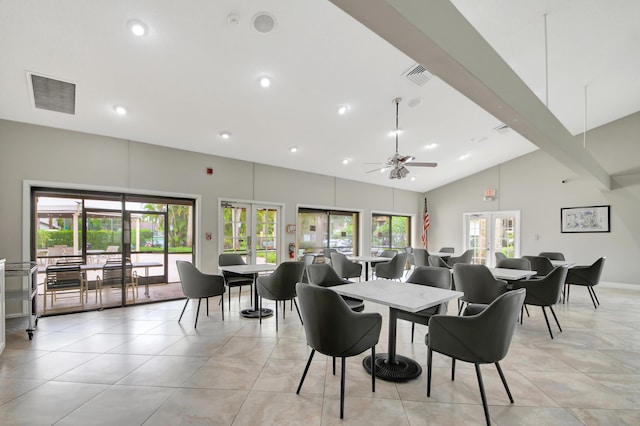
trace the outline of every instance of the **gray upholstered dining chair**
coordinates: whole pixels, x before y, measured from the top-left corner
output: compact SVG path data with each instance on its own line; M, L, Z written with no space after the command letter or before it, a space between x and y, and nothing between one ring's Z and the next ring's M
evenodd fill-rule
M243 286L248 286L251 288L254 282L254 276L251 274L242 274L226 271L222 271L222 275L229 290L228 296L229 304L229 309L231 309L231 287L238 287L238 302L241 303L241 291ZM240 254L236 253L224 253L219 255L218 264L222 266L245 265L246 264Z
M341 253L337 252L335 253L331 253L331 264L335 270L338 275L343 278L356 278L360 279L362 272L362 263L353 262L349 261L345 255Z
M312 349L296 392L299 394L313 358L316 351L328 356L341 358L340 419L344 418L344 408L346 365L346 358L358 355L371 348L371 357L375 360L375 346L378 342L382 323L382 316L378 313L359 313L352 311L335 291L318 286L299 283L296 286L307 343ZM375 392L375 363L371 364L372 392Z
M309 275L309 282L314 285L325 287L330 287L338 285L353 283L339 276L331 266L323 263L324 264L315 264L307 266L307 271ZM363 300L346 296L341 296L351 309L357 312L364 310L364 304Z
M523 256L523 259L527 259L530 263L530 270L536 271L535 277L539 278L543 277L547 275L552 271L553 271L554 267L549 258L544 256Z
M450 270L444 268L424 266L418 266L405 282L416 284L445 289L450 289L452 278ZM446 314L448 306L448 302L444 302L436 306L419 311L414 313L400 310L397 311L397 318L412 322L411 337L412 344L414 340L415 323L428 325L429 320L433 315L440 314Z
M554 338L546 312L545 307L549 308L561 333L563 331L553 308L553 306L559 302L562 290L567 274L568 267L564 266L559 266L554 268L551 272L542 278L517 281L513 283L513 289L525 288L526 294L523 306L526 305L540 306L542 310L549 333L552 339ZM523 320L522 311L521 313L521 324Z
M418 249L413 249L413 251L414 263L416 267L425 266L430 266L428 263L428 259L429 255L428 251L425 249L416 248Z
M303 273L302 282L309 283L309 278L307 268L315 262L315 256L310 254L306 254L302 256L301 261L305 264L305 268Z
M443 315L436 315L430 318L429 331L425 338L425 342L428 347L427 372L427 398L431 393L431 376L434 351L452 358L452 380L455 380L455 367L456 359L474 364L484 410L486 424L490 425L490 416L480 368L480 364L494 363L496 367L507 394L512 404L514 401L499 362L507 355L511 342L519 314L525 298L525 289L519 289L501 295L487 306L477 306L471 305L465 312L465 316L460 317Z
M592 265L586 266L575 266L569 269L565 282L565 289L566 301L569 302L569 297L570 285L586 286L593 304L596 309L600 303L593 287L597 285L600 281L606 257L601 257L595 261Z
M460 263L453 266L453 279L457 290L465 294L459 298L461 302L458 315L460 315L465 304L489 304L501 295L507 291L507 282L495 278L491 272L485 265L479 264L464 264Z
M201 300L205 297L207 308L207 317L209 313L208 297L221 296L222 305L221 314L224 322L224 299L225 285L224 278L219 275L211 275L202 273L190 262L178 260L176 263L178 272L181 282L183 292L187 299L180 316L177 322L180 322L190 299L198 299L198 304L195 319L194 328L197 328L198 317L200 308Z
M500 252L495 252L495 255L496 263L503 259L506 259L507 257L504 253Z
M400 280L404 274L404 269L406 261L407 253L397 253L390 261L384 262L378 262L375 268L375 273L377 278L394 279Z
M524 258L506 258L498 261L496 265L497 268L511 269L524 270L532 270L531 265L529 260Z
M563 253L559 252L541 252L537 255L540 256L546 257L552 260L557 260L564 261L565 257Z
M465 251L462 255L449 257L450 258L446 261L450 267L453 267L455 264L460 263L468 264L472 263L473 259L474 249L470 249Z
M324 259L325 263L327 263L331 265L331 253L336 253L337 251L336 249L326 248L323 250Z
M428 266L435 267L446 268L451 269L451 266L446 262L439 256L435 255L429 255L427 259L428 259Z
M296 283L301 282L305 266L303 261L288 261L280 264L273 273L267 276L258 277L256 285L259 298L259 309L262 313L262 298L275 301L276 332L278 330L278 301L293 300L297 311L302 323L302 318L296 300ZM283 320L285 317L286 309L283 308ZM261 325L262 319L261 314L259 318Z

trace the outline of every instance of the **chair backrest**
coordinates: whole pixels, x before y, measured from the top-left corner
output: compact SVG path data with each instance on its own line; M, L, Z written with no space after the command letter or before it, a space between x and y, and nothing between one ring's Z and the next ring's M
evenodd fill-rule
M355 272L359 277L361 270L362 266L359 264L355 264L347 259L347 257L341 253L337 252L335 253L331 253L331 264L335 270L338 275L342 277L347 277L355 275Z
M309 282L318 286L329 287L336 285L351 283L351 281L342 278L331 265L324 263L319 264L314 264L307 266L307 272L309 276Z
M524 258L506 258L498 261L496 265L497 268L513 269L520 270L532 270L531 265L529 260Z
M540 256L523 256L523 259L527 259L530 263L530 270L536 271L536 276L541 277L548 275L555 268L548 257Z
M452 247L443 247L441 248L440 248L439 252L444 253L454 253L454 248Z
M459 263L454 265L453 270L453 277L455 284L456 290L464 292L464 296L460 297L460 300L471 303L489 304L507 290L507 282L495 279L490 271L485 265L479 264L467 264Z
M79 265L51 265L47 267L46 272L47 289L59 289L80 288L82 284L82 273Z
M534 299L534 303L531 304L550 306L555 304L559 301L568 271L568 266L559 266L552 269L552 271L542 278L522 281L522 285L527 289L527 294L525 298L525 303L530 303L526 300Z
M500 252L495 252L496 263L502 259L506 259L507 257L504 253Z
M207 297L223 294L225 290L224 277L217 275L210 275L204 274L195 267L191 262L178 260L177 259L176 264L181 283L182 289L185 296L192 299Z
M414 253L414 249L411 247L405 247L405 251L407 254L407 263L409 266L415 265Z
M428 261L429 253L424 249L419 249L419 248L413 250L414 263L416 267L425 266L429 266Z
M245 265L246 264L241 255L237 253L224 253L219 255L218 262L219 266Z
M113 262L108 261L102 268L102 285L121 285L123 280L123 271L121 259ZM133 280L133 271L132 264L127 262L124 269L124 283L131 283Z
M468 264L472 262L473 258L473 253L474 253L473 249L469 249L464 252L461 256L454 257L450 257L447 262L452 268L455 264L459 263L463 263Z
M504 358L508 352L517 323L517 319L524 301L526 291L522 289L507 292L499 296L478 314L464 318L451 318L456 324L448 327L440 325L440 321L444 322L452 322L442 315L432 317L429 326L429 345L434 350L467 362L476 363L493 363L498 362Z
M310 254L304 254L301 259L305 266L305 269L303 273L302 282L308 283L310 282L309 280L307 268L309 265L313 264L315 260L315 256L314 256Z
M331 253L337 253L337 251L336 249L326 248L324 250L323 248L324 261L329 264L331 264Z
M439 267L417 266L411 275L405 282L416 284L445 289L451 289L452 283L452 275L449 269ZM446 302L439 305L437 313L446 313L448 304Z
M387 250L383 250L380 254L379 257L385 257L392 258L397 255L397 251L396 250L386 249ZM406 260L406 257L405 258Z
M587 267L579 267L570 269L568 275L567 279L567 283L574 283L574 280L571 278L577 277L580 282L577 282L580 284L594 286L598 284L601 278L602 273L604 264L606 257L602 257L597 259L593 264Z
M57 260L56 263L58 265L81 265L85 263L81 257L68 257L66 258L62 258Z
M448 269L452 268L439 256L435 255L429 255L427 259L428 259L428 266L435 267L448 268Z
M564 261L565 257L563 253L559 252L540 252L538 256L541 256L549 258L551 260L559 260Z
M377 313L357 313L352 311L339 294L330 289L302 283L297 283L296 288L307 342L310 347L323 354L330 356L343 357L354 356L372 347L378 340L383 318Z
M296 283L301 282L305 266L303 262L299 261L288 261L280 264L272 274L268 276L259 277L257 286L258 292L262 297L271 298L279 300L290 299L296 297L295 287ZM271 295L263 292L266 291Z
M404 267L406 262L407 254L405 253L397 253L390 261L386 262L381 262L376 265L376 275L381 278L393 279L397 279L402 277L404 273Z

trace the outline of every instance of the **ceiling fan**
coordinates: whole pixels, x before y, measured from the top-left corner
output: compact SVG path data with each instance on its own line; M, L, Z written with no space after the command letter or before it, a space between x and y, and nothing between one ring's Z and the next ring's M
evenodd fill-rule
M390 168L391 170L389 175L389 179L401 179L405 177L410 173L407 167L436 167L438 163L414 162L415 156L408 156L400 155L398 151L398 136L399 132L398 119L399 102L400 103L402 99L398 97L393 100L396 105L396 117L395 140L395 153L386 160L386 162L382 163L383 168L377 168L366 173L371 173L376 171L383 172ZM367 163L370 164L379 164L377 163Z

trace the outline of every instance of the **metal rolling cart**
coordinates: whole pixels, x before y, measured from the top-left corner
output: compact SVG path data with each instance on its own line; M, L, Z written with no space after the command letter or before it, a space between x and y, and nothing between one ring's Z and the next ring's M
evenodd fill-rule
M37 281L38 267L36 262L6 262L5 277L26 277L26 284L23 279L19 288L10 288L6 285L5 297L6 301L18 299L21 300L23 305L22 314L28 317L28 325L26 331L31 341L38 322L37 309Z

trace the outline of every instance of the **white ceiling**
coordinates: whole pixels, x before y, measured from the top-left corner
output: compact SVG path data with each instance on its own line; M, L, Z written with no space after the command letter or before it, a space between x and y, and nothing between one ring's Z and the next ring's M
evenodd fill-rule
M512 130L501 135L493 130L503 123L436 77L420 87L402 75L416 62L326 0L230 0L177 2L173 0L47 1L0 0L0 118L127 139L418 191L426 191L535 150L536 146ZM549 109L573 135L583 132L585 112L584 92L587 86L587 128L596 127L640 110L640 80L634 74L640 67L640 23L640 2L625 0L554 0L531 2L507 0L452 0L454 4L533 91L545 102L548 79ZM34 108L31 96L26 71L77 84L75 116ZM411 168L410 179L390 181L387 173L365 173L394 153L395 97L404 98L400 106L400 153L414 155L417 161L440 163L436 169ZM274 32L260 35L252 26L252 17L260 12L269 12L278 20ZM149 34L139 39L127 31L127 22L136 18L148 24ZM272 87L263 90L257 80L265 74L273 79ZM128 115L120 116L113 111L114 104L127 107ZM336 114L340 104L351 108L345 116ZM227 130L233 135L225 142L218 135ZM418 106L409 107L410 100L423 100ZM238 24L229 23L229 15L237 16ZM547 47L545 56L545 12L547 24ZM288 152L291 146L300 147L297 153ZM435 150L425 147L437 142Z

